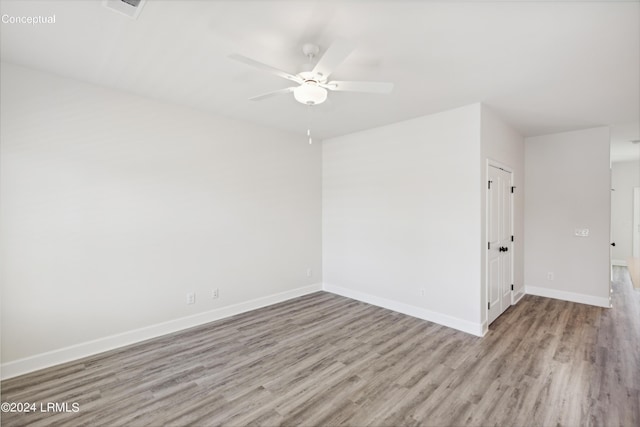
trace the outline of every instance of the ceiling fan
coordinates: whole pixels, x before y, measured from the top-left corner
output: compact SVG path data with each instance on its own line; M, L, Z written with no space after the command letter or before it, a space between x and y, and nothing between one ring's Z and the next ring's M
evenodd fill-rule
M353 51L353 46L341 39L337 39L327 50L313 67L313 61L320 51L319 45L308 43L303 46L302 51L309 60L304 71L297 74L289 73L244 56L237 54L231 54L230 58L276 75L296 83L298 85L249 98L255 101L282 94L293 93L295 99L300 103L311 106L323 103L327 98L328 91L358 92L384 94L390 93L394 87L393 83L387 82L347 81L328 81L329 77L333 72Z

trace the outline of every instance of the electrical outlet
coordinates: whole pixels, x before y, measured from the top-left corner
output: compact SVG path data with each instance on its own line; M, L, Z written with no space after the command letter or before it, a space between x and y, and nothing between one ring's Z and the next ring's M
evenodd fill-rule
M308 277L312 277L313 273L311 268L308 268L306 272L306 276Z
M548 272L546 278L547 276L547 280L552 281L554 280L554 273L552 272Z
M188 305L195 304L195 293L187 293L186 297Z
M211 295L212 299L216 299L219 298L219 290L220 289L216 288L212 290Z
M418 291L420 292L420 296L422 296L422 297L426 296L426 289L422 288Z
M584 228L578 229L577 227L574 231L575 236L582 237L589 237L590 233L590 231L588 228Z

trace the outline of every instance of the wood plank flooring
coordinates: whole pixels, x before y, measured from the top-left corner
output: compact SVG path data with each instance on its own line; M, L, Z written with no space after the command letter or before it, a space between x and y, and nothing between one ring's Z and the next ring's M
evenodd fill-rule
M532 296L527 296L495 321L486 337L478 338L441 326L331 294L321 292L185 331L2 382L2 402L78 402L79 412L2 413L2 426L95 425L135 425L324 426L502 425L506 426L591 425L640 426L640 291L632 289L626 268L616 268L612 310Z
M640 257L631 257L627 259L628 268L632 284L636 289L640 289Z

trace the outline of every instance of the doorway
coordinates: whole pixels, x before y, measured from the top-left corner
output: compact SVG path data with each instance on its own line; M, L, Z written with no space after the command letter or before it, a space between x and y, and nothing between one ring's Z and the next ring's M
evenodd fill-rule
M488 324L490 324L512 304L513 262L513 239L512 172L505 167L489 164L488 169L487 204L487 255L486 260L487 282L487 294Z

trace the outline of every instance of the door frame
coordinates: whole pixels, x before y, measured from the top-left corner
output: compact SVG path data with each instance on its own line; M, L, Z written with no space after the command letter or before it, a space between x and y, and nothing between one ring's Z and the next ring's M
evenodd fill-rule
M633 187L633 213L632 222L632 258L640 257L640 187Z
M487 184L489 173L489 168L494 167L509 173L510 179L510 187L514 188L514 171L512 167L508 165L487 157L485 168L485 182L483 183L485 195L485 210L484 215L485 217L483 250L486 250L489 239L489 190ZM488 324L488 311L486 307L486 301L489 301L489 257L488 254L484 257L484 262L485 304L483 308L487 314L487 326ZM510 266L510 283L515 285L514 280L515 274L514 270L515 262L515 242L511 242L510 247L510 254L509 258ZM509 198L510 232L513 237L515 227L514 220L514 193L512 191ZM515 292L513 288L510 292L510 305L515 305L514 298Z

